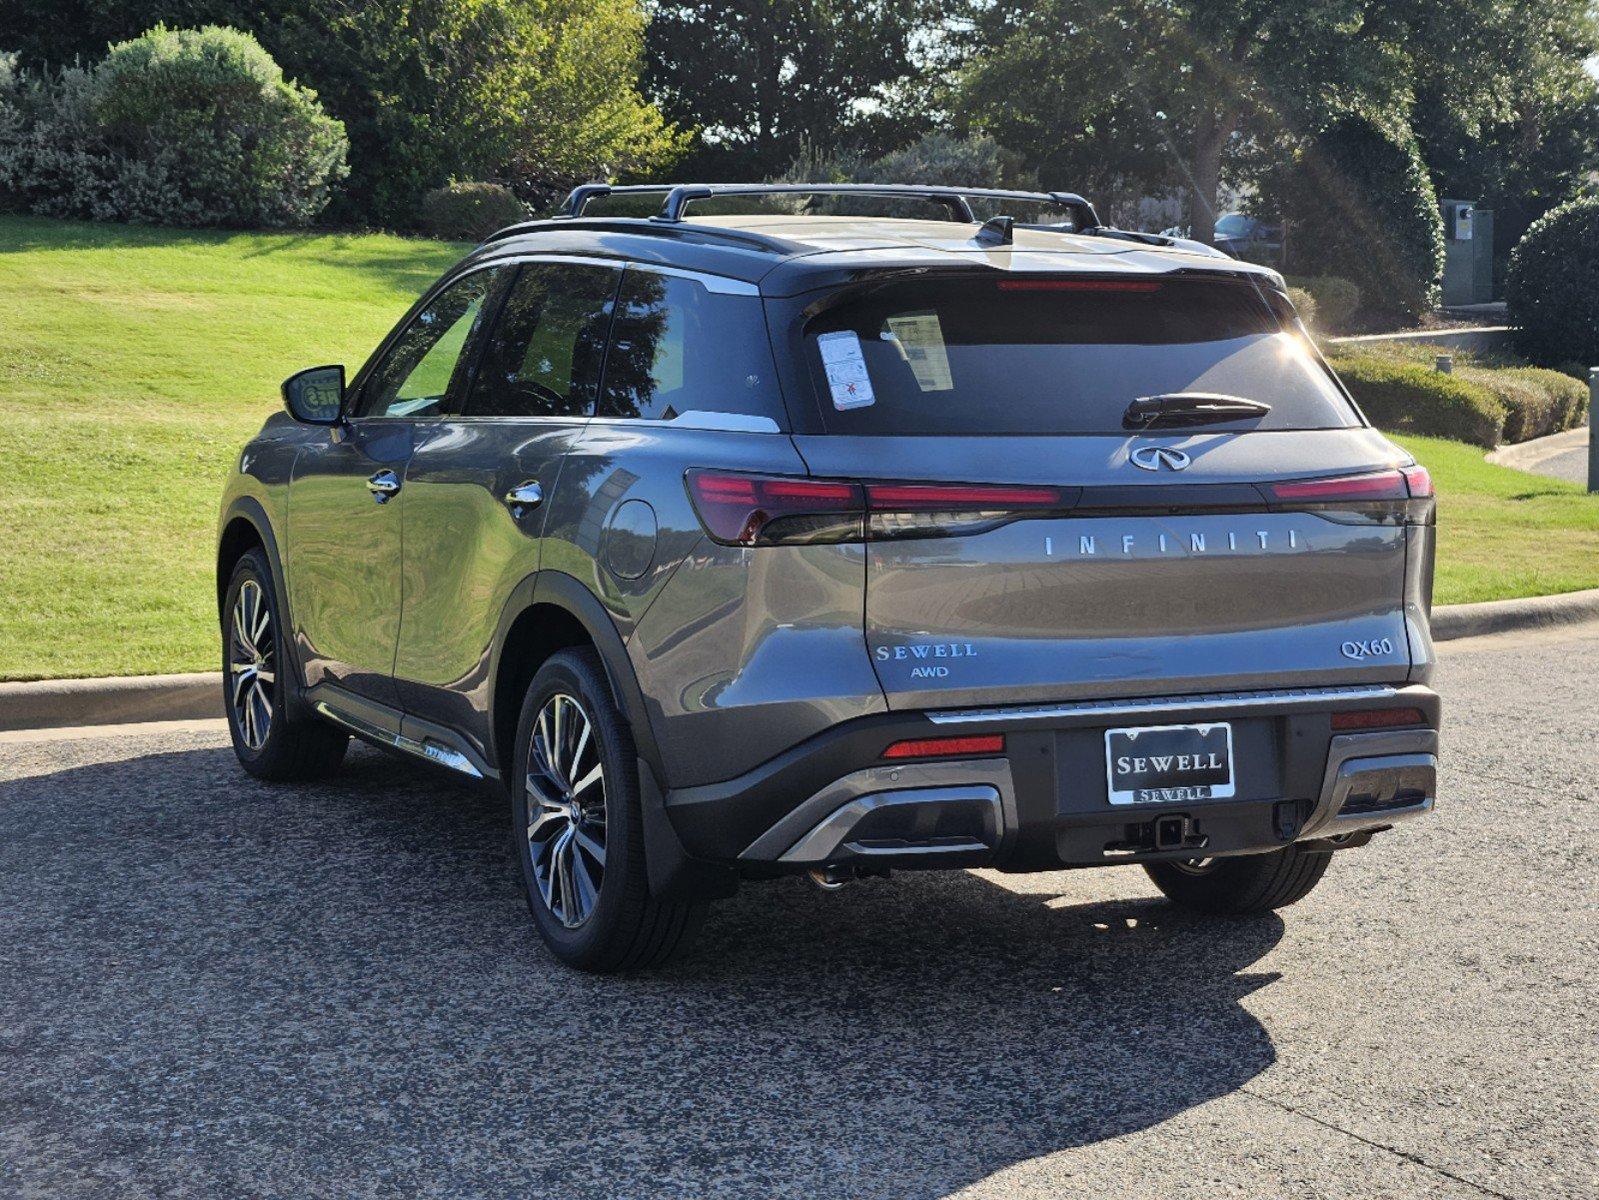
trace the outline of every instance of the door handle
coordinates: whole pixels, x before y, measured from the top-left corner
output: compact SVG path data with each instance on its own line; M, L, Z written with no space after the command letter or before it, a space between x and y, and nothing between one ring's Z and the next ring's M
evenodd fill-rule
M540 484L536 481L527 481L508 490L504 497L504 502L515 510L539 506L542 501L542 490Z
M400 491L401 481L393 471L385 469L374 474L366 481L366 486L376 502L382 504Z

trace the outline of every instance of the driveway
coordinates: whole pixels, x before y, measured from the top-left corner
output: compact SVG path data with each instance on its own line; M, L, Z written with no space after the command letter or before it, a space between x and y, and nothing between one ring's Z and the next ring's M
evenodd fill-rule
M824 895L801 880L752 886L713 911L695 954L665 974L628 979L586 978L555 966L537 943L512 874L502 804L364 749L326 786L265 786L239 773L218 728L0 739L0 1193L9 1196L895 1197L1592 1197L1596 1184L1599 783L1599 627L1450 645L1443 653L1447 759L1438 814L1338 858L1319 890L1278 917L1210 922L1173 913L1136 869L1008 877L986 872L895 876Z

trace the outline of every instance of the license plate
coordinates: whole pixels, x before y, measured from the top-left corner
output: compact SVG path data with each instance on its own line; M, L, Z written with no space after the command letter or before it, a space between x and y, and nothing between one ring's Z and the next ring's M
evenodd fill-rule
M1114 805L1200 801L1226 799L1235 795L1231 725L1222 723L1199 725L1179 725L1110 729L1105 734L1109 802Z

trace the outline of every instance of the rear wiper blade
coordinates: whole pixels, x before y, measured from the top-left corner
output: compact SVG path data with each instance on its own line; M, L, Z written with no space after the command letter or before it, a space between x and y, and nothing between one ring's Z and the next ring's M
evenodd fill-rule
M1204 424L1261 417L1270 411L1270 404L1231 395L1194 392L1180 392L1140 397L1132 401L1124 411L1123 426L1132 429L1146 429L1157 425L1180 426Z

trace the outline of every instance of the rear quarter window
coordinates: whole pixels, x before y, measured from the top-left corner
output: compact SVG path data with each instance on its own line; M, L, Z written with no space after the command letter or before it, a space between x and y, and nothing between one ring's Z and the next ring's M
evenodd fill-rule
M1360 419L1305 341L1248 282L1206 280L965 277L890 281L829 296L810 306L799 335L822 424L828 432L866 434L1128 434L1123 416L1133 399L1190 392L1234 396L1270 405L1264 415L1203 426L1208 430L1301 430L1358 426Z

